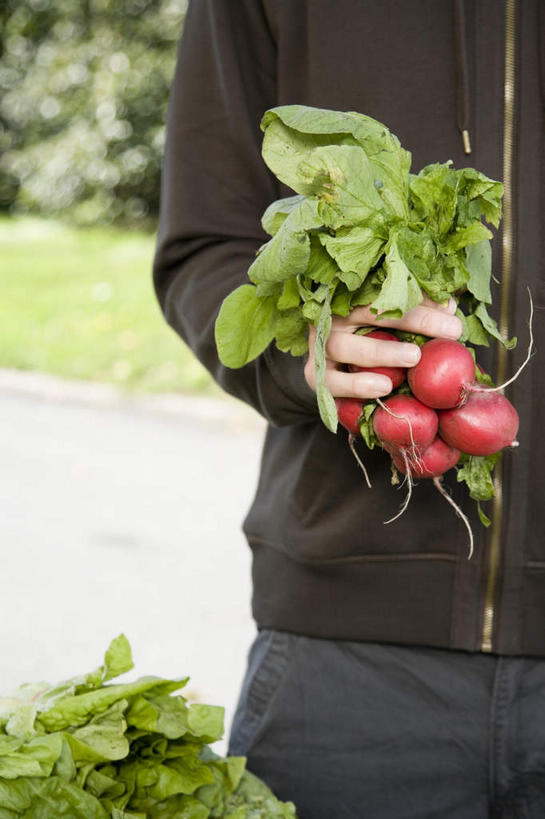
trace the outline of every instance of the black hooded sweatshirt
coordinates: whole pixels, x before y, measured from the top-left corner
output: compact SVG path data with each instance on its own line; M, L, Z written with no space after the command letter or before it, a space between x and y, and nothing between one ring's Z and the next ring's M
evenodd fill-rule
M545 655L545 450L540 421L545 407L545 219L545 2L538 0L193 0L189 5L170 102L160 224L154 271L157 294L167 319L226 391L252 405L269 421L258 488L243 527L253 552L253 612L258 626L326 638L391 642L510 654ZM478 352L485 369L504 381L523 360L528 338L529 286L535 303L535 351L531 363L507 392L520 414L519 449L504 455L494 501L484 505L493 525L485 530L453 469L446 477L450 492L468 514L476 537L474 557L467 560L467 530L428 481L421 481L405 514L389 526L382 523L396 512L400 497L390 485L390 459L379 449L365 455L374 486L368 490L347 445L346 433L331 434L320 421L314 395L303 379L303 360L271 348L240 371L227 369L217 360L213 325L223 298L243 281L257 249L266 239L259 217L271 201L291 193L272 177L261 157L260 119L267 108L292 103L363 113L385 123L412 153L414 172L428 163L452 159L455 167L471 166L506 184L504 221L494 241L493 312L506 333L519 337L518 349L504 356L491 347ZM468 131L472 154L465 154L461 132Z

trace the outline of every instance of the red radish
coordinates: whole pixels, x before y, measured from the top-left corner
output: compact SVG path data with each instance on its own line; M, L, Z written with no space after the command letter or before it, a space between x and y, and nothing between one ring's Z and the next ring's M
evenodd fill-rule
M363 401L355 398L336 398L335 402L337 409L339 422L352 435L360 435L359 419L362 413Z
M463 404L475 379L475 362L468 348L459 342L447 339L435 338L425 343L421 348L421 357L418 363L408 370L407 378L412 392L421 402L436 409L444 409L456 407Z
M518 431L519 419L515 409L505 396L492 390L481 388L477 391L471 392L466 403L462 407L439 411L439 432L444 441L453 447L457 448L470 455L486 456L497 452L505 447L518 445L515 439Z
M387 399L384 403L378 399L379 406L373 414L373 426L375 433L383 446L387 448L391 446L407 450L414 456L428 447L436 436L438 425L438 417L434 410L426 406L412 396L399 394Z
M417 462L408 464L413 476L419 478L431 478L440 476L453 467L459 460L461 453L458 449L453 448L447 445L440 437L436 437L430 446L420 454ZM394 454L393 459L394 464L399 471L406 475L406 466L405 459L398 454Z
M375 367L364 367L352 364L348 365L350 372L371 372L384 375L390 378L392 382L392 389L396 389L404 382L406 375L406 368L402 367L383 367L379 366ZM399 338L393 334L382 330L373 330L366 336L375 339L386 340L400 342Z

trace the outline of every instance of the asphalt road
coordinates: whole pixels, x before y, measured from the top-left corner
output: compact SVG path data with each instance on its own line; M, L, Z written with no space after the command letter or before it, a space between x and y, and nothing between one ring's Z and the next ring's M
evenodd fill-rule
M0 390L0 537L2 561L0 604L0 691L4 692L24 681L56 681L98 666L111 638L123 631L132 644L136 667L127 679L141 675L192 676L187 690L197 700L226 706L226 723L230 724L249 644L254 632L250 611L250 555L240 527L254 490L264 428L255 414L245 408L211 401L164 413L134 404L101 403L63 397L62 387L53 398Z

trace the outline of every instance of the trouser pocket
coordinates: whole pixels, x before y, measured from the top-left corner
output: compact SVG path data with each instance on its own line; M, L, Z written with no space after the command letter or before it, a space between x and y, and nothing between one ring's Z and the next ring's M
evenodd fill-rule
M296 637L287 633L263 628L255 638L248 656L248 664L232 725L229 744L229 755L246 755L255 743L261 732L287 668L291 649Z

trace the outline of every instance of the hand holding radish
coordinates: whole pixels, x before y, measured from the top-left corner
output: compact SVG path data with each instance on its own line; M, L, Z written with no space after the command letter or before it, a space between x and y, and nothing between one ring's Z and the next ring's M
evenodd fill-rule
M503 448L517 446L518 416L513 406L496 388L479 384L475 377L487 378L468 347L455 340L457 318L453 314L453 301L446 308L427 300L398 320L390 320L387 325L391 329L411 330L421 336L432 329L437 334L421 345L403 343L394 333L370 328L378 323L363 307L352 311L346 319L334 319L326 348L325 383L334 395L340 423L349 431L349 445L370 486L369 476L355 448L355 438L361 434L370 447L377 443L390 454L394 467L404 475L408 486L407 496L399 512L388 523L398 518L406 509L411 497L413 478L429 478L465 523L469 534L469 557L473 551L473 534L467 518L442 485L442 475L459 463L464 463L457 479L467 481L473 498L479 501L488 499L493 491L490 486L482 488L483 476L489 479L493 463ZM314 337L310 332L310 355L304 372L310 386L315 388L313 373ZM356 325L360 321L367 321L369 332L359 336ZM533 309L531 302L530 327L530 346L524 366L529 359L533 343L531 324ZM479 506L480 519L486 524L488 520ZM384 403L379 398L385 395L389 396Z
M389 339L380 338L387 335L380 329L378 339L374 333L359 336L355 332L359 327L372 325L435 337L456 339L462 334L462 323L454 314L457 306L453 298L445 308L425 297L421 304L409 311L401 319L379 319L366 307L357 307L346 318L334 317L326 347L326 366L325 383L334 397L344 397L365 400L388 395L399 383L392 384L392 374L383 373L385 368L405 369L416 365L420 358L420 349L417 344L401 342L392 334ZM309 355L304 369L306 381L312 389L316 391L315 345L316 329L310 325L309 332Z

